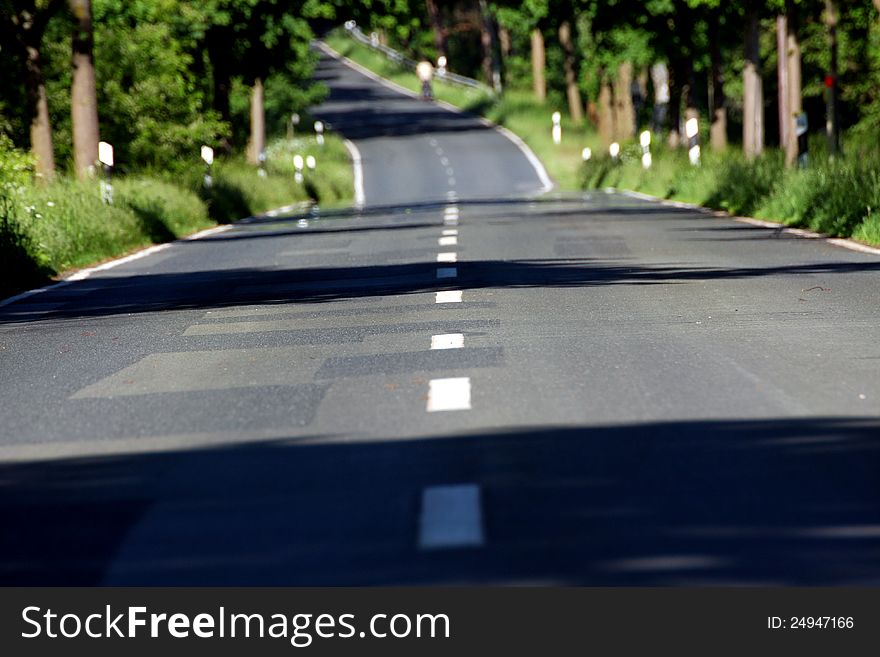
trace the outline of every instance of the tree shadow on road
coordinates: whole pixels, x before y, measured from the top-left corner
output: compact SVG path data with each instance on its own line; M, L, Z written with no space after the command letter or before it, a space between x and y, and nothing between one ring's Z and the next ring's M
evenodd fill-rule
M0 584L358 585L543 582L600 585L860 585L880 582L880 423L875 419L842 418L764 419L760 420L700 420L602 426L525 427L403 440L336 441L333 437L278 435L277 439L151 453L149 441L136 443L139 453L8 463L0 466L0 512L5 530L0 549ZM420 498L425 487L470 482L481 487L486 546L478 549L423 552L416 549Z

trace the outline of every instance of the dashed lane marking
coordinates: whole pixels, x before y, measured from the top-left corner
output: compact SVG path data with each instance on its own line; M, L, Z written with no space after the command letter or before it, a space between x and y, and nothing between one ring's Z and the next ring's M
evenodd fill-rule
M436 292L435 303L458 303L462 302L462 291L453 291L442 291Z
M447 334L433 335L431 339L431 350L448 349L454 349L463 348L464 340L463 334L459 333Z
M462 410L471 410L471 384L469 376L453 378L435 379L429 381L429 390L426 412L432 412Z
M457 254L453 252L445 252L437 254L437 263L453 263L457 262Z
M444 236L457 236L458 234L458 230L456 229L444 229L441 234Z
M446 236L439 238L438 243L441 246L453 246L457 245L457 236Z

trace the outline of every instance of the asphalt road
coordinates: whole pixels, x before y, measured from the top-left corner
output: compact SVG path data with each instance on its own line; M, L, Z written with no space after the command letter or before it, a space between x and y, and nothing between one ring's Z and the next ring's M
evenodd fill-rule
M619 194L539 195L543 183L517 146L480 122L395 93L329 59L318 71L333 93L318 113L355 142L363 158L365 209L256 218L0 308L0 582L7 584L626 584L880 584L880 258Z

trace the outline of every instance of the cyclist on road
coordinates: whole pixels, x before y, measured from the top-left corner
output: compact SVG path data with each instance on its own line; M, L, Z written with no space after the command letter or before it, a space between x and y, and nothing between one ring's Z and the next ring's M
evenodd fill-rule
M422 91L421 96L423 100L430 100L433 98L432 85L432 81L434 73L434 67L429 61L423 60L418 63L416 67L417 75L422 84Z

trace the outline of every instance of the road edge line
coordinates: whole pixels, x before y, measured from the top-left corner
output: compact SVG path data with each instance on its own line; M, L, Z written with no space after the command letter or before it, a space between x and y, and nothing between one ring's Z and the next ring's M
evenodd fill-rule
M604 188L604 193L616 193L636 199L657 202L665 206L698 211L720 218L724 218L762 228L773 229L785 234L805 239L821 240L834 246L861 253L880 256L880 248L872 247L848 238L840 238L805 229L788 226L782 223L734 215L721 210L716 210L695 204L665 199L640 192L630 190L611 188Z
M542 186L542 193L546 193L555 188L555 184L550 177L541 161L528 145L516 134L484 117L474 114L441 100L434 100L435 104L451 112L461 115L473 116L485 126L495 130L510 141L520 150L534 170ZM336 51L324 41L316 41L316 45L327 54L386 87L415 99L421 98L418 94L378 75L365 67Z
M354 177L354 205L356 209L360 209L364 207L366 203L365 198L363 175L363 163L361 153L355 144L351 140L346 138L343 142L349 152L352 162Z

